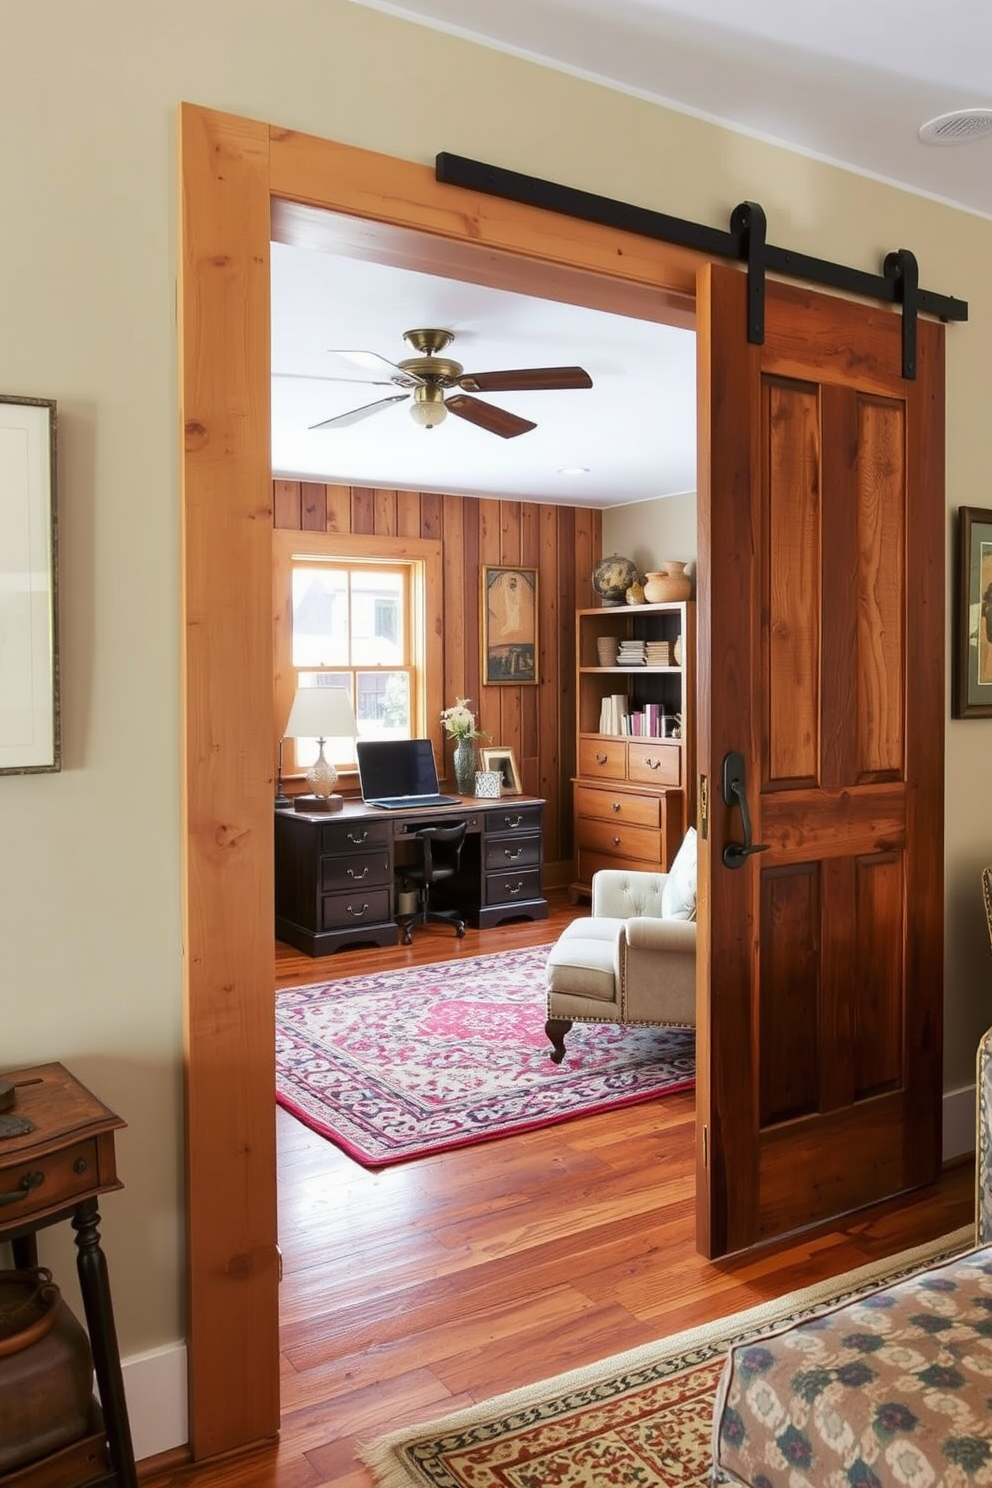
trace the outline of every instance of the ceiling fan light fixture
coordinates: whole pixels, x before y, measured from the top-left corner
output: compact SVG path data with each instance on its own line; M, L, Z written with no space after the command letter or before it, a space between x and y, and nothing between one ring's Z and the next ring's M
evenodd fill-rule
M447 416L447 411L442 390L439 386L426 385L415 389L409 413L413 421L422 427L430 429L442 423Z

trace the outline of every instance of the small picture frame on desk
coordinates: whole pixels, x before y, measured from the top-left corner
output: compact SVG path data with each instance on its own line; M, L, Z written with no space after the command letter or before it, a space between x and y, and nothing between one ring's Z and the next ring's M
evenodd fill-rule
M501 777L501 790L503 795L522 794L521 780L512 748L496 747L481 749L482 762L484 770L498 772Z

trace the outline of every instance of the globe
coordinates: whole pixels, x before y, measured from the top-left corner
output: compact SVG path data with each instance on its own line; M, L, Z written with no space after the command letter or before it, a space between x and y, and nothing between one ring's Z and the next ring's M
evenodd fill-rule
M629 559L615 554L601 560L592 572L592 586L604 605L617 605L624 602L627 589L635 582L638 576L636 565Z

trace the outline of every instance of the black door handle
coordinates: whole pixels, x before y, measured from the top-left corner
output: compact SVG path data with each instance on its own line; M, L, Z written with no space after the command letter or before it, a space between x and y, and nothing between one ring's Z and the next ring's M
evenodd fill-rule
M729 806L737 805L741 813L744 842L740 843L728 842L723 849L723 862L727 868L734 869L742 867L750 855L768 850L769 844L753 844L751 821L747 803L745 785L746 777L744 755L732 750L725 757L723 764L722 788L724 801Z

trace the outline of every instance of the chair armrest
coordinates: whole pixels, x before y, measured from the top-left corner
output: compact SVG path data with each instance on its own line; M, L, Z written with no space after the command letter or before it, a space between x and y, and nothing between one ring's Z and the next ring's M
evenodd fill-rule
M678 953L694 956L696 951L696 923L692 921L643 916L626 919L622 932L629 946L634 949Z
M661 872L601 869L594 873L591 884L593 916L621 919L625 920L634 916L660 916L661 897L669 874Z

